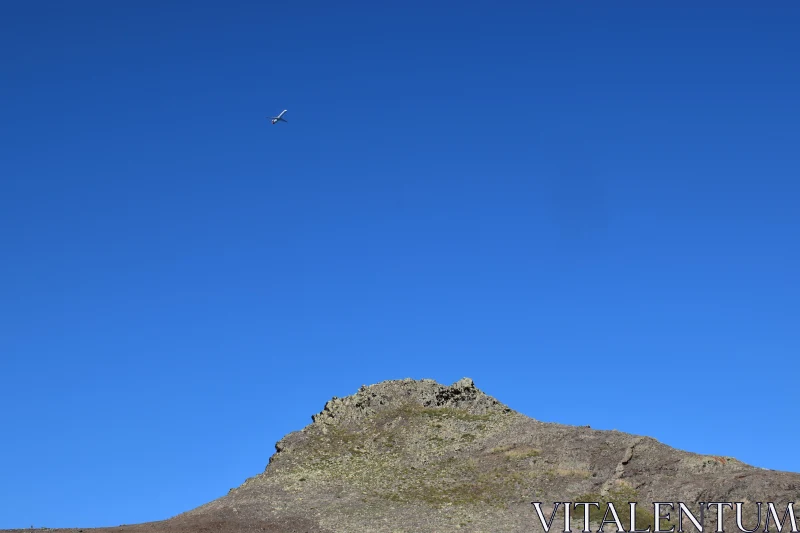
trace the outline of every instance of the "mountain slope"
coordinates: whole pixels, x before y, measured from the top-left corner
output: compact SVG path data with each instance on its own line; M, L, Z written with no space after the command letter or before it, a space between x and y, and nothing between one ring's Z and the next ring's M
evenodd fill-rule
M331 399L307 427L280 440L266 470L217 500L164 522L101 530L123 532L241 531L330 533L339 532L428 532L441 531L526 532L542 530L531 501L541 501L548 517L554 501L593 501L614 503L626 530L629 524L629 501L639 502L635 524L642 529L653 523L652 501L685 502L694 513L698 502L746 502L745 523L751 529L757 518L755 502L775 502L782 517L788 503L800 499L800 474L762 470L725 457L699 455L674 449L649 438L611 431L539 422L514 411L476 388L467 377L448 387L429 380L396 380L363 387L353 396ZM573 511L572 530L583 530L582 511ZM714 531L714 512L706 512L706 531ZM563 514L555 519L554 531L563 531ZM726 530L738 531L731 517L726 516ZM602 519L602 512L590 514L595 523Z
M516 412L477 389L467 377L447 388L430 380L389 381L362 388L353 396L330 400L309 426L280 440L266 470L222 498L186 514L196 518L229 510L263 520L289 513L306 516L332 531L451 531L457 527L472 531L531 531L538 523L531 501L541 501L547 509L555 501L613 501L628 510L627 501L640 502L639 520L652 520L651 501L685 502L694 510L698 502L775 502L784 506L800 496L800 475L762 470L729 458L701 455L679 451L651 439L617 432L539 422ZM756 518L754 505L747 517Z

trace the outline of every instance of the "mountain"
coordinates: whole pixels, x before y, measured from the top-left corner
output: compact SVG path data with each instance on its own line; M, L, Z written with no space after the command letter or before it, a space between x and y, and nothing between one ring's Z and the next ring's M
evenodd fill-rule
M675 503L670 520L660 522L665 529L676 522L679 501L699 518L699 502L742 502L743 525L752 530L758 519L757 502L763 502L760 532L771 501L782 518L789 502L800 500L800 474L759 469L729 457L701 455L674 449L648 437L537 421L517 412L481 391L466 377L448 387L431 380L395 380L361 387L355 395L330 400L307 427L280 439L266 469L217 500L163 522L81 531L102 533L187 532L303 532L307 533L364 532L527 532L544 530L532 501L542 502L543 517L549 520L554 502L598 502L589 512L594 532L611 502L625 530L629 529L631 509L628 502L636 502L635 525L642 530L655 523L653 501ZM703 526L707 532L715 532L717 510L705 510ZM735 511L723 508L725 531L737 531ZM581 506L571 512L572 531L583 530L583 512ZM551 533L564 531L563 505L555 515ZM684 529L695 532L689 519L683 520ZM789 515L782 530L792 529ZM616 526L607 524L604 531L616 531Z

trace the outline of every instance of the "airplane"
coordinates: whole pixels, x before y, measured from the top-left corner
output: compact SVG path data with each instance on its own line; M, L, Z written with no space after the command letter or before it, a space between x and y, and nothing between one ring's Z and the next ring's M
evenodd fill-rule
M282 118L283 116L287 111L288 110L284 110L276 117L267 117L270 118L273 125L280 121L284 122L288 122L286 120Z

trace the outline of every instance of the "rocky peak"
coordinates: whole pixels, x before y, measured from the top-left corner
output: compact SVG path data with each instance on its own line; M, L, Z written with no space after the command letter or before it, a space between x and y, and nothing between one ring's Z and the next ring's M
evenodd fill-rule
M512 410L478 389L471 378L465 377L449 386L442 385L430 379L414 380L410 378L386 381L370 386L362 385L356 394L342 398L334 397L326 403L322 411L312 416L313 424L349 424L357 422L382 411L410 404L417 404L426 408L457 408L473 414L504 413Z
M228 494L185 515L194 520L224 516L246 517L250 520L282 520L281 524L305 520L302 531L373 531L377 533L453 531L457 530L518 532L538 530L531 502L581 501L608 502L629 515L622 522L630 524L630 501L639 502L634 519L644 528L655 523L655 515L648 509L652 502L776 502L784 507L800 495L800 474L768 471L751 467L729 457L703 455L677 450L648 437L537 421L513 410L478 389L470 378L464 378L448 386L428 379L387 381L359 388L354 395L329 400L309 425L280 439L266 469ZM590 520L597 525L604 516L590 513ZM565 531L557 516L552 531ZM708 531L715 531L714 517L709 517ZM755 516L746 515L747 524L755 523ZM572 531L580 519L575 514Z

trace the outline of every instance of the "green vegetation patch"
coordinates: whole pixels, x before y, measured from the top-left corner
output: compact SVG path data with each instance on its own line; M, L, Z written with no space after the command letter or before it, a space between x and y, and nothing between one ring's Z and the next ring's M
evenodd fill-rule
M484 414L480 415L470 413L464 410L444 407L440 408L428 408L420 407L416 409L411 408L411 414L415 414L428 417L435 419L453 419L463 421L477 422L480 421L487 421L491 419L491 414Z
M490 451L491 454L495 454L502 455L506 458L512 460L517 460L538 457L541 453L540 449L525 445L517 445L511 444L493 448Z
M608 503L612 504L625 530L630 527L630 502L637 502L635 521L637 529L654 529L655 519L653 513L643 506L643 502L637 500L638 492L633 488L626 486L621 486L611 490L604 496L594 493L580 495L575 498L574 502L597 502L601 506L589 506L590 511L589 515L591 524L599 525L602 521L606 512ZM572 518L583 522L583 505L572 511ZM670 529L670 525L677 525L671 520L662 520L662 529ZM616 531L616 525L608 522L604 530L608 532ZM613 521L613 515L609 510L607 520Z

